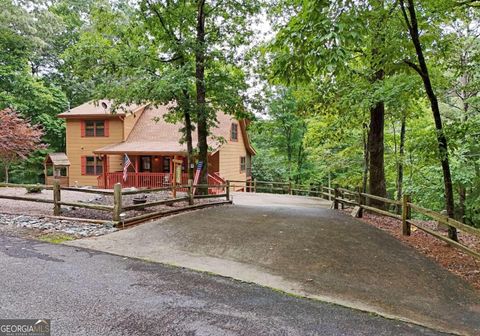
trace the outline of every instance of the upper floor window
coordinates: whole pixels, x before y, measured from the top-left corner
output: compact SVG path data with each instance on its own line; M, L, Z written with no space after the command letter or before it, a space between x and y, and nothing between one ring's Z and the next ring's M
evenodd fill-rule
M231 128L231 140L234 141L238 141L238 124L234 123L232 123Z
M240 172L244 172L246 169L246 158L247 157L243 156L241 157L240 158Z
M82 136L85 137L108 137L108 120L87 120L82 122Z

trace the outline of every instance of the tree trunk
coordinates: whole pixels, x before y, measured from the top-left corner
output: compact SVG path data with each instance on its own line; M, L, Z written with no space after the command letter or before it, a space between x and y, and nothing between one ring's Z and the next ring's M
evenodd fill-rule
M402 197L403 191L403 186L404 164L404 151L405 145L406 123L406 115L404 114L401 121L400 139L399 150L399 158L397 164L397 200L400 201ZM397 213L400 214L401 212L401 206L397 206Z
M434 119L439 153L443 174L445 199L445 205L449 217L454 218L454 205L453 188L449 162L447 139L444 132L437 97L433 89L429 75L428 68L424 56L419 34L417 18L413 0L407 0L408 4L407 8L409 15L409 19L405 7L405 2L402 0L400 2L404 18L408 27L411 39L415 48L418 61L418 66L409 62L407 63L418 72L422 79L431 107ZM449 226L448 233L449 238L458 241L457 230L453 227Z
M363 176L362 183L362 191L363 193L367 193L368 178L369 168L369 159L368 140L369 136L368 125L364 123L363 138L363 142L364 162Z
M385 114L383 102L378 102L370 109L370 121L368 145L369 159L369 169L370 173L369 182L369 193L381 197L386 197L386 187L384 167L384 116ZM370 200L370 205L383 208L385 203L375 200ZM376 80L383 80L384 74L382 70L376 72Z
M188 177L189 181L194 179L194 170L193 165L194 161L193 152L192 129L191 112L190 96L187 90L183 88L183 96L185 100L183 108L184 119L185 129L185 138L187 145L187 150L188 156L187 160L188 168L187 166Z
M208 146L207 142L208 132L208 119L206 105L205 67L205 13L204 8L205 4L205 0L198 0L197 14L196 41L197 42L195 55L196 73L196 93L197 115L197 125L198 139L199 159L203 164L200 174L199 184L208 184ZM208 192L208 188L199 188L199 193L204 194Z
M9 167L6 163L4 168L5 172L5 183L7 183L8 185L9 181Z

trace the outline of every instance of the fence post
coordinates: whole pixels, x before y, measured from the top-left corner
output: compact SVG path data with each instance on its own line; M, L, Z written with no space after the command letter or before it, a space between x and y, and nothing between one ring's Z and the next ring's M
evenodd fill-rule
M288 186L288 191L289 195L292 195L292 185L291 181L289 181Z
M122 187L120 183L116 183L114 186L114 199L113 218L112 216L113 221L119 222L120 220L120 214L122 210Z
M257 193L257 180L255 177L254 182L254 193Z
M364 205L364 202L362 194L362 189L360 186L358 189L357 187L358 193L358 203L359 209L358 214L358 218L362 218L363 216L363 210L362 205Z
M229 201L230 199L230 180L227 180L226 183L227 184L226 189L226 200Z
M61 190L59 180L55 179L53 182L53 196L54 206L53 213L55 216L59 216L61 213L61 206L59 203L61 200Z
M188 181L188 201L189 205L193 205L194 203L193 185L193 182L190 178Z
M334 197L333 201L334 209L338 209L338 204L339 204L338 200L339 192L338 188L335 187L334 190Z
M411 197L409 195L403 194L402 197L402 234L408 236L410 236L411 232L411 226L409 222L407 221L411 219L411 209L409 205L407 204L411 201Z

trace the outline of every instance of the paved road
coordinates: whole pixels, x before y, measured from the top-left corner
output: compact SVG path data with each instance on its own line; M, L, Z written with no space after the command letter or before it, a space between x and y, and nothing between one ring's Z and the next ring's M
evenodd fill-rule
M393 335L442 335L424 328L329 304L293 297L259 286L188 270L71 247L37 242L12 237L0 236L0 318L52 318L53 335L131 336L140 335L156 336L185 335L227 336L232 335L323 335Z
M244 194L236 193L234 197L235 206L224 206L187 213L140 225L136 227L100 237L68 242L70 244L125 256L134 257L210 272L282 290L288 292L360 309L446 331L470 335L480 335L480 295L466 282L443 269L431 260L379 229L337 211L329 210L329 203L317 199L284 195Z

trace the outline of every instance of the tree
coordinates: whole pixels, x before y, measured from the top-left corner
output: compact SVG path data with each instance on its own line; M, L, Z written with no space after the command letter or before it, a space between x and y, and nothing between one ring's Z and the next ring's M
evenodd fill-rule
M307 154L305 150L304 139L307 128L307 121L303 115L301 104L301 97L298 97L300 91L279 87L271 95L265 119L257 120L250 130L252 142L258 153L253 159L253 174L257 179L269 181L272 180L288 181L299 183L306 180L308 173L305 171Z
M112 98L118 103L144 103L163 104L175 101L176 105L167 117L170 122L183 122L184 137L190 157L193 157L192 133L197 123L199 160L205 163L201 175L201 183L206 182L208 145L207 140L212 126L216 124L216 110L245 118L244 93L247 87L238 57L240 47L246 44L251 36L248 24L251 16L259 10L260 4L255 1L160 1L141 0L134 6L124 3L101 4L92 11L91 26L81 36L79 42L66 51L65 60L73 66L76 74L95 83L96 98Z
M272 77L280 79L288 85L293 82L323 82L337 92L335 99L344 101L347 108L338 112L345 115L352 112L347 109L369 111L369 117L366 121L368 128L368 140L366 144L365 162L369 177L368 181L370 193L380 196L386 197L386 186L384 162L384 143L385 101L393 99L384 84L386 78L395 74L399 68L394 66L395 58L392 48L392 43L399 38L387 24L394 15L393 6L389 1L317 1L283 2L282 6L293 7L294 15L280 29L271 48L272 54ZM353 91L359 95L352 95Z
M41 143L41 138L43 134L42 130L37 126L33 126L28 122L20 117L17 113L9 109L4 109L0 111L0 160L4 166L5 172L5 182L8 183L9 179L9 169L11 165L21 159L24 159L33 152L46 147Z
M442 168L445 193L445 203L447 212L449 217L454 218L454 197L452 180L449 159L447 139L443 127L438 100L432 84L422 45L420 39L416 8L413 0L400 0L401 11L417 56L418 64L407 59L405 62L417 72L423 81L426 93L430 102L432 112L435 124L438 147L439 154ZM449 226L448 234L451 239L458 241L457 232L456 228Z

